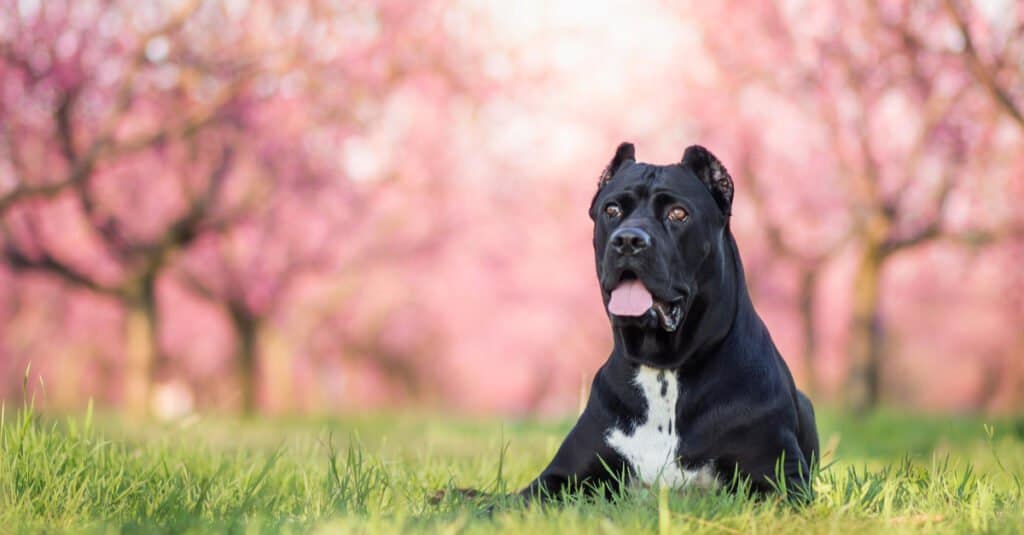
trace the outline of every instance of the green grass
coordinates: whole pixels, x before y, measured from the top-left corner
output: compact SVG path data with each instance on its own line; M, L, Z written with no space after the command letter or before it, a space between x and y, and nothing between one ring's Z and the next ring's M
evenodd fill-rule
M437 504L429 499L439 488L474 487L497 492L517 489L540 471L553 453L572 421L552 423L454 418L423 414L376 414L335 419L239 420L204 416L175 424L130 424L111 416L42 417L31 411L5 409L0 427L0 533L51 531L149 533L188 532L394 533L406 530L445 533L647 533L906 532L1020 532L1024 523L1024 442L1021 424L1007 421L986 422L978 419L911 416L886 412L859 421L825 410L819 421L828 467L817 477L815 501L800 509L778 499L757 500L723 493L701 492L663 494L636 488L614 502L571 499L563 506L526 509L500 506L488 516L481 502L449 494Z

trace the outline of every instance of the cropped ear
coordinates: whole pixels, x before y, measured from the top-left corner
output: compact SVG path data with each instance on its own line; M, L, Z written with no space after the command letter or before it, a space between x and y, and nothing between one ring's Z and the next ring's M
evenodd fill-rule
M618 147L612 159L608 165L603 171L599 178L598 189L601 189L604 185L610 181L615 174L625 163L635 161L635 149L633 144L628 142L622 142Z
M731 208L734 192L734 184L732 179L725 167L710 151L700 145L692 145L686 149L680 165L693 171L703 184L707 187L722 211L727 216L731 214Z

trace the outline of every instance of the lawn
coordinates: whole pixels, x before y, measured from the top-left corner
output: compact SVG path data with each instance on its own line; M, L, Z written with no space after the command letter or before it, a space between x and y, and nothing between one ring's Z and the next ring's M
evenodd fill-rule
M494 491L517 489L538 473L553 453L572 421L544 422L493 419L484 420L415 413L364 415L326 418L240 420L203 415L172 424L131 424L110 415L47 416L6 407L0 426L0 532L184 532L393 533L404 531L451 533L680 533L1019 532L1024 526L1024 424L1007 420L915 416L885 412L860 420L823 409L819 422L827 467L817 476L815 501L800 509L778 499L759 500L722 493L698 492L662 494L655 490L634 489L613 502L572 499L558 507L522 509L499 503L492 514L486 514L487 503L450 494L435 504L430 498L440 489L469 486Z

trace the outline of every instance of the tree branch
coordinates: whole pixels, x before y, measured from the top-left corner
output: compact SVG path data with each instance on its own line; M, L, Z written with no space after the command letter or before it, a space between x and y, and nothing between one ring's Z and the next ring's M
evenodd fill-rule
M883 243L882 248L887 254L915 246L938 237L942 232L942 223L946 206L953 187L955 170L947 170L943 175L935 195L935 210L929 221L919 230L906 237L890 237Z
M964 46L962 54L965 58L969 69L976 79L983 85L994 100L1020 127L1024 128L1024 112L1021 108L1013 99L1007 90L999 84L994 73L981 58L975 45L965 18L958 8L953 0L945 0L944 4L947 11L953 19L963 40Z
M190 0L161 26L140 36L138 49L132 53L133 60L116 95L112 112L99 128L97 136L83 154L75 147L73 121L73 107L76 101L77 90L73 89L63 95L54 116L61 153L69 164L70 171L64 179L36 185L24 184L23 177L14 189L0 196L0 216L22 199L37 197L52 197L71 187L88 181L96 165L102 157L126 154L149 147L164 138L170 132L166 127L146 136L140 136L111 150L116 142L114 134L117 126L130 107L135 78L145 61L145 45L152 38L165 33L173 32L182 26L200 6L200 0ZM193 131L210 120L214 114L207 116L200 115L197 121L185 121L183 131ZM8 47L3 48L6 61L19 65L18 59ZM26 74L34 78L38 76L25 62Z
M926 152L935 129L948 117L949 112L966 92L971 84L964 84L953 93L947 97L933 90L924 103L923 108L923 119L908 156L904 160L903 170L904 180L886 202L895 211L899 210L898 205L913 182L912 178L915 174ZM951 179L946 174L945 177L948 186Z
M220 300L216 292L199 278L196 274L184 267L176 270L178 280L191 291L201 297L209 301L218 301Z
M954 243L970 247L984 247L1005 240L1009 240L1024 239L1024 223L1019 224L1013 224L994 229L972 229L951 233L944 233L939 238Z
M1008 239L1019 239L1024 238L1024 224L1010 224L994 229L971 229L955 232L944 231L938 223L934 222L913 235L908 237L885 243L886 253L893 253L932 240L942 240L971 247L984 247Z
M165 263L170 253L192 242L199 234L210 207L219 193L233 161L233 148L227 145L222 148L221 158L210 174L205 192L192 201L185 213L170 225L161 237L153 243L141 246L133 246L126 253L140 259L143 266L136 274L135 278L143 277L160 269Z
M119 297L124 297L121 288L104 285L57 258L43 247L35 222L29 222L29 230L35 243L39 245L37 253L30 255L23 252L16 245L15 241L5 225L0 230L5 237L2 253L5 260L16 271L32 271L52 274L72 284L84 287L96 292Z
M83 287L96 292L120 297L123 293L117 288L106 286L99 283L66 264L58 260L47 252L40 253L35 258L31 258L9 244L4 250L4 256L10 266L16 271L33 271L50 273L72 284Z
M772 249L781 256L798 262L807 265L815 266L820 264L844 246L849 239L851 232L845 232L843 237L822 249L814 252L800 251L790 245L783 237L783 233L780 227L769 215L766 202L756 173L753 168L752 158L751 154L752 150L748 148L740 158L740 171L747 180L747 191L757 211L761 214L760 225ZM753 142L749 141L745 144L751 148Z

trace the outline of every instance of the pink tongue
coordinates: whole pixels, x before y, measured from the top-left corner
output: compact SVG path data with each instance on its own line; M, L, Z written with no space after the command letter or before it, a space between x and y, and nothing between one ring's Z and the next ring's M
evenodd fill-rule
M650 293L639 280L631 280L621 283L612 291L608 307L609 312L615 315L622 316L642 316L653 304L653 299Z

